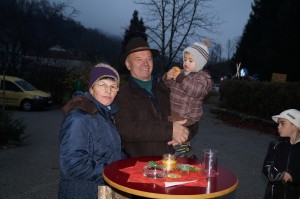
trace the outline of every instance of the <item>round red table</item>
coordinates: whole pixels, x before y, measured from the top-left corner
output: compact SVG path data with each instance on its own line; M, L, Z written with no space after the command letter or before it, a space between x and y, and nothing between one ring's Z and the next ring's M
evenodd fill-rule
M221 166L218 167L218 175L212 178L208 178L207 187L178 186L168 187L167 188L159 186L155 184L145 183L137 183L127 182L129 174L118 170L126 167L134 166L137 161L144 162L161 160L161 157L153 156L149 157L144 157L130 158L117 161L110 164L106 166L103 172L103 176L105 181L111 186L121 191L135 195L151 198L187 198L191 199L196 198L213 198L225 195L233 191L237 188L238 183L238 179L236 175L230 170ZM194 159L181 158L177 159L177 163L188 164L197 164L200 162Z

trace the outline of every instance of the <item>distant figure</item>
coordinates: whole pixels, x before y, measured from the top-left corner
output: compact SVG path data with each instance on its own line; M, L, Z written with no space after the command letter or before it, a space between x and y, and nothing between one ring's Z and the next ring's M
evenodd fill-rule
M267 199L300 199L300 111L294 109L290 109L272 117L273 120L278 123L278 132L281 138L280 140L275 142L271 142L264 162L263 169L263 173L268 177L269 181L264 198Z
M76 91L83 91L83 84L82 77L79 77L77 81L76 82Z
M83 84L82 77L79 77L77 81L76 82L75 91L72 96L73 97L78 96L82 96L83 94Z

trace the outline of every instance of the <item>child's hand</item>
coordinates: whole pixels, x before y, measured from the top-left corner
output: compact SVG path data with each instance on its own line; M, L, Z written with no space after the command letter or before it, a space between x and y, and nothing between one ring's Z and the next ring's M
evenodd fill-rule
M171 80L172 79L174 75L174 71L172 69L168 71L166 75L166 80Z
M168 80L172 79L175 80L180 73L181 71L179 67L175 66L173 68L172 66L172 70L171 68L167 73L166 79Z
M292 182L292 177L289 173L285 172L284 171L283 179L282 179L285 183L289 181Z

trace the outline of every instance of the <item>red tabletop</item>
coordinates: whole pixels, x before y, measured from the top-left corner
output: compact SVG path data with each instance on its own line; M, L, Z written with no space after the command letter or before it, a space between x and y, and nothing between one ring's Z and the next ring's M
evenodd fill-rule
M161 157L153 156L149 157L144 157L130 158L117 161L110 164L106 166L103 172L103 176L106 182L111 186L122 191L132 194L150 198L188 198L208 198L212 198L217 197L228 194L236 189L238 184L238 180L236 175L230 170L226 168L219 166L218 171L219 174L215 177L208 179L207 183L207 187L200 187L184 186L180 185L166 188L156 185L157 184L139 183L127 182L129 174L121 171L118 169L126 168L135 165L137 161L144 162L161 160ZM178 158L177 161L178 163L187 164L197 164L200 162L194 159Z

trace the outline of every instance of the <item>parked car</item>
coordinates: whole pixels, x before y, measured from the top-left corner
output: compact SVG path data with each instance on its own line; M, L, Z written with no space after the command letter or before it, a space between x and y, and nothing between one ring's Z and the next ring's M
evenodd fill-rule
M1 106L4 102L7 106L19 107L25 111L30 111L34 109L41 108L50 108L53 102L51 94L43 91L39 90L31 84L25 80L17 77L11 76L5 76L5 81L3 75L0 75L0 104Z

